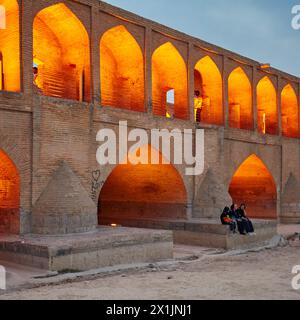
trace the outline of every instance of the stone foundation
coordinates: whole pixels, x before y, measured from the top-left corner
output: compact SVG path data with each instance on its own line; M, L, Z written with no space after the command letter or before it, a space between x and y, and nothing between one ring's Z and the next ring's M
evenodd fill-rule
M0 236L0 259L2 260L52 271L82 271L123 264L142 263L159 261L173 258L173 241L172 232L166 231L129 229L123 228L107 228L103 227L92 233L53 237L30 235L22 238L10 236Z
M188 219L219 219L222 208L234 202L246 202L248 215L257 218L272 218L291 223L300 222L300 171L299 108L294 104L293 111L286 111L287 101L284 97L290 91L299 97L300 79L274 68L262 69L260 62L252 60L97 0L69 0L59 4L53 0L26 1L8 0L9 4L16 3L8 16L10 27L3 31L1 47L4 65L4 91L0 91L0 206L5 209L18 208L18 213L0 215L0 230L10 233L34 233L42 235L60 235L94 231L97 227L97 205L100 213L98 221L127 222L131 219L153 219L158 228L185 232L185 236L175 231L176 242L192 233L190 238L198 237L198 243L228 247L226 231L219 224L213 232L188 230L196 224L201 230L206 223ZM96 152L101 143L95 139L100 129L109 129L118 134L120 121L127 121L129 129L146 129L149 142L152 129L191 130L192 150L196 148L195 129L205 129L205 170L202 175L194 177L186 175L186 167L171 159L171 164L164 166L124 166L100 165L96 160ZM262 109L261 100L266 95L256 88L266 76L274 88L272 124L268 123L265 135L261 129ZM202 91L204 107L200 123L195 123L194 104L195 89ZM174 114L167 116L168 108L165 91L173 88L175 92ZM253 169L252 176L236 173L254 157L261 162L260 166L250 164L245 171L249 173L249 167ZM39 91L33 83L33 55L39 67L37 82L43 82ZM78 42L74 48L72 30L76 25ZM180 145L171 143L171 154ZM269 179L252 179L266 175L267 171ZM247 103L242 99L241 92L247 96ZM149 220L144 226L151 227ZM79 53L73 56L73 50Z
M277 221L271 220L253 220L256 234L255 236L242 236L238 234L234 235L230 232L229 227L221 225L218 221L210 219L201 219L185 221L181 220L123 220L119 219L116 223L129 227L135 227L157 229L172 230L174 235L174 243L178 244L219 248L228 250L248 248L263 245L272 239L277 233Z
M269 221L254 221L255 232L255 236L244 236L237 234L233 235L228 228L221 225L208 223L202 223L200 227L195 225L189 228L190 230L178 230L174 231L174 242L180 244L186 244L198 246L202 246L216 248L221 248L227 250L245 249L267 245L270 240L277 234L277 223L273 221ZM197 230L202 228L203 232Z

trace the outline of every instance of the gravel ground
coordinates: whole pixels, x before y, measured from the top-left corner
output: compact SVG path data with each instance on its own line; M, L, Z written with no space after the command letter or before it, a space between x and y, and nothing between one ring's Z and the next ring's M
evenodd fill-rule
M293 277L292 272L293 266L300 265L300 241L293 241L287 247L235 255L227 254L202 254L198 260L181 262L176 264L159 268L155 266L146 270L132 271L114 275L104 276L89 280L82 280L74 282L66 282L54 285L49 285L37 288L11 292L0 296L0 300L20 299L29 300L43 299L47 300L84 299L106 300L119 299L123 300L130 299L173 299L185 300L212 299L284 299L300 300L300 291L293 290L291 283Z

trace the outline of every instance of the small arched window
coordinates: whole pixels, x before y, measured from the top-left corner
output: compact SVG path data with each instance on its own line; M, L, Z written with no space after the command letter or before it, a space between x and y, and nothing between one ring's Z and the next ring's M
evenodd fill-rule
M166 117L168 118L172 118L174 117L174 113L175 97L175 90L172 88L168 89L167 88L166 95Z

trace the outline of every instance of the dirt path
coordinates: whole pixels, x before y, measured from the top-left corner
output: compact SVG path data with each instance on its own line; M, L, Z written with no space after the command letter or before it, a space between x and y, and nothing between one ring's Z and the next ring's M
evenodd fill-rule
M102 300L119 299L183 299L187 300L194 299L291 299L300 300L300 291L292 290L291 281L293 276L291 272L294 265L300 265L300 240L287 247L235 256L221 255L208 256L203 259L158 270L156 269L106 277L92 280L61 284L32 289L1 295L0 299L98 299Z

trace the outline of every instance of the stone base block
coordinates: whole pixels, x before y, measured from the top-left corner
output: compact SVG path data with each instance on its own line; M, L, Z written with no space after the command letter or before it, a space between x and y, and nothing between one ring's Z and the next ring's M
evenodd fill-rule
M189 220L121 220L121 219L115 222L128 227L136 227L156 229L172 230L174 235L174 242L177 244L203 246L205 247L220 248L228 250L250 248L263 245L272 239L277 233L277 221L273 220L253 220L256 234L255 236L242 236L238 234L234 235L230 232L229 228L220 224L220 222L211 219Z
M298 213L299 214L284 215L280 217L280 223L283 224L300 224L300 214Z
M9 261L46 270L55 271L83 271L105 267L126 264L154 262L173 258L173 239L172 232L167 231L101 227L97 231L92 233L50 237L46 236L28 235L21 238L16 236L0 236L0 260Z

